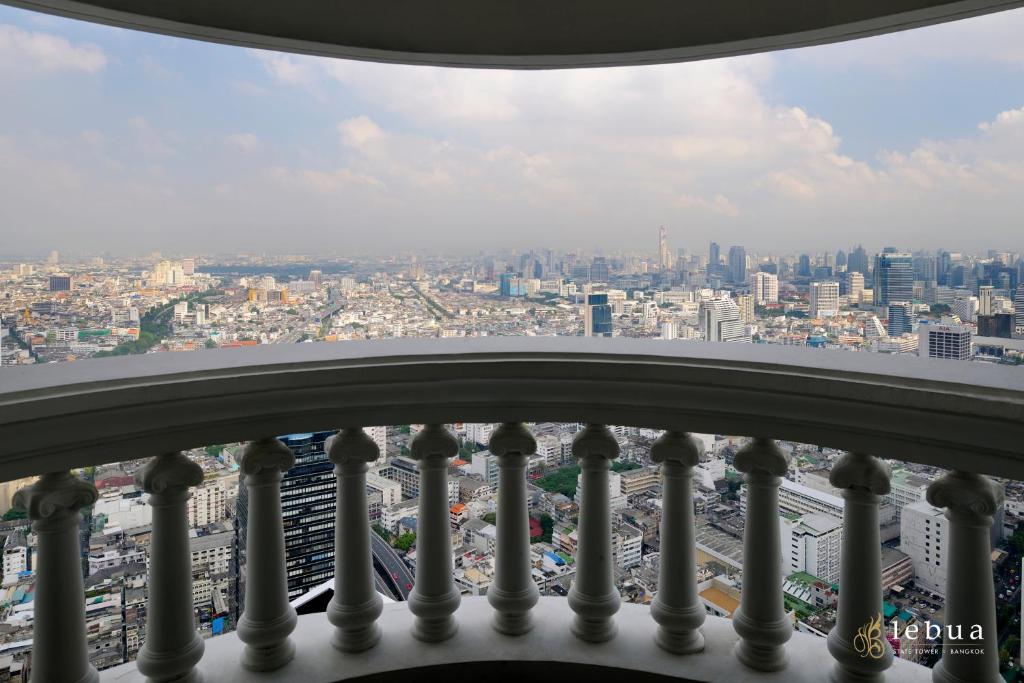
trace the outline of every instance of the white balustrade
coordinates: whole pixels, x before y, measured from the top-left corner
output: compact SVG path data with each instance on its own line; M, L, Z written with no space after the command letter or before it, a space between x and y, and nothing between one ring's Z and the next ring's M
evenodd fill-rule
M453 580L452 541L447 483L447 468L450 460L458 451L458 442L452 434L441 424L431 424L425 426L411 441L411 455L419 463L420 481L419 516L417 526L416 554L417 558L415 584L408 600L410 610L416 617L412 634L423 642L441 642L453 636L458 627L453 615L462 600Z
M493 433L489 443L489 451L497 457L499 469L497 524L497 541L494 580L487 592L488 601L495 611L493 626L497 631L510 635L526 634L532 627L531 610L538 601L539 591L531 576L529 525L525 473L528 456L536 452L536 441L523 423L504 423Z
M242 666L253 671L271 671L279 668L293 659L295 652L294 642L289 637L297 623L297 611L289 604L280 487L284 473L294 464L294 453L276 438L266 438L248 443L238 460L248 494L246 549L245 609L238 623L238 637L247 644L242 656Z
M690 434L678 431L667 431L651 446L651 461L661 464L663 488L658 589L651 608L652 617L659 624L657 643L664 649L675 654L689 654L703 651L704 639L699 629L705 619L706 610L697 595L694 510L693 501L693 467L699 463L700 451Z
M927 489L926 498L932 506L945 508L949 537L943 541L948 544L945 560L947 564L947 584L943 638L943 656L933 670L933 683L997 683L1002 680L999 674L998 640L991 552L991 535L994 515L1004 501L1004 490L985 476L954 470L932 483Z
M334 594L327 610L328 619L335 627L333 645L343 652L360 652L373 647L380 640L380 630L376 622L382 611L383 601L374 586L369 519L366 491L366 475L368 464L379 458L379 449L372 439L360 428L346 428L331 440L328 450L329 457L336 466L337 485Z
M86 635L81 541L79 531L81 519L80 509L94 504L98 496L95 487L65 471L43 475L36 483L17 492L14 499L15 506L26 510L38 543L34 564L36 568L31 683L98 683L99 675L89 661Z
M759 671L778 671L786 666L787 658L784 646L791 636L794 628L784 612L782 585L778 493L782 476L787 472L789 459L770 438L756 438L740 450L734 458L733 467L746 475L747 495L743 553L744 567L740 606L733 615L733 625L740 637L735 654L744 665Z
M190 494L188 489L203 482L202 468L178 451L156 456L136 474L136 483L148 494L152 512L151 545L150 551L146 640L138 655L136 664L139 671L155 683L195 683L202 679L195 668L204 653L204 644L196 630L192 599L192 575L186 504Z
M619 456L619 446L611 431L604 425L590 424L573 438L572 451L580 466L581 498L579 505L578 544L576 561L577 571L575 580L568 597L568 604L575 614L571 629L578 638L591 642L603 642L613 638L618 630L613 617L620 607L621 598L613 580L609 478L610 462Z
M838 617L835 625L828 635L828 649L837 662L831 678L836 683L884 683L886 670L892 665L893 653L886 637L886 628L882 614L881 546L878 508L882 499L890 490L890 472L888 466L873 456L860 453L845 453L830 471L830 483L841 491L844 499L843 528L840 571Z

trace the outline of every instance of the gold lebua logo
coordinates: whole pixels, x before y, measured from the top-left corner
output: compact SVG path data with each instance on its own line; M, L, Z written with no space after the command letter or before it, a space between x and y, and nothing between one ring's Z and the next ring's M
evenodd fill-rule
M873 618L869 619L867 623L858 629L853 641L855 651L859 653L861 657L869 657L875 659L881 659L885 653L885 649L884 642L882 638L882 618L880 613Z

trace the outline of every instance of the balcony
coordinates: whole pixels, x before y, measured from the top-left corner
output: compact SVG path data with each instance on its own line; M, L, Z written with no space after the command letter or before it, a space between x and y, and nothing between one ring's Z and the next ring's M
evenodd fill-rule
M531 675L540 671L589 676L712 681L979 681L998 681L994 596L987 534L1002 494L984 475L1024 479L1024 381L1001 368L973 364L750 345L662 343L627 339L487 338L277 346L183 354L159 354L6 371L0 389L0 474L4 479L49 472L19 496L40 535L33 680L51 682L173 680L320 682L427 673ZM78 510L95 501L95 488L69 474L70 469L154 455L138 477L153 506L148 638L137 662L96 674L87 661L77 538ZM928 489L929 502L946 509L950 527L946 623L963 627L964 638L946 640L943 659L934 671L894 658L885 640L865 628L882 607L877 505L890 486L883 457L951 469ZM783 610L777 526L779 480L789 463L772 439L814 443L848 451L831 473L845 500L838 623L827 640L794 632ZM179 451L204 444L251 440L241 460L250 497L247 606L236 632L203 642L194 631L184 501L202 473ZM272 435L344 427L329 448L338 478L335 596L326 613L297 617L287 602L278 485L292 454ZM739 610L731 621L706 615L696 595L691 474L699 453L686 432L723 433L754 437L734 459L748 486L743 585ZM619 449L604 424L625 424L667 430L651 450L663 473L662 580L653 607L622 604L611 580L607 472ZM586 422L573 444L584 488L576 580L568 599L538 597L529 575L525 461L535 444L524 424L533 421ZM373 584L365 493L366 464L378 455L364 425L428 424L412 443L412 456L420 461L419 572L409 601L382 606ZM489 444L500 465L496 578L486 598L460 598L451 577L446 471L457 442L441 425L458 421L503 423ZM972 625L983 627L980 639L966 639Z

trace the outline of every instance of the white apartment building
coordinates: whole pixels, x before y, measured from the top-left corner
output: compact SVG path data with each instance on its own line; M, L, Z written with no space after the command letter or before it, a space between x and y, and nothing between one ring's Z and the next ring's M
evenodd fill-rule
M810 286L810 314L812 318L823 317L833 317L837 315L839 308L838 297L839 299L839 283L835 281L824 281L822 282L813 282Z
M758 272L753 275L752 281L754 292L754 299L758 305L765 305L778 303L778 279L777 275L770 273Z
M900 550L911 558L914 568L916 585L925 589L944 596L946 591L948 544L948 523L942 509L936 508L924 501L919 501L903 506L901 517L901 541Z
M812 513L800 516L794 515L780 515L779 521L782 555L782 570L786 576L795 572L804 572L828 582L839 581L840 555L842 536L842 519L829 515Z
M481 477L487 484L496 489L498 484L499 469L497 456L493 455L488 451L473 453L470 472Z
M387 428L384 426L365 427L364 430L376 444L379 450L379 456L373 465L381 465L387 463Z
M543 458L546 466L551 467L556 467L561 463L562 448L561 441L559 437L553 434L541 434L536 437L537 448L536 453Z
M482 446L486 447L495 428L495 424L491 423L466 423L465 426L467 440L474 442Z
M779 488L779 506L781 511L795 515L822 514L842 519L845 502L843 498L818 489L783 478ZM744 484L740 491L740 508L742 513L746 514L747 488Z
M381 497L381 505L386 508L402 500L402 489L400 484L368 471L366 478L366 486L368 494L379 493Z
M846 294L850 302L860 302L865 288L864 275L859 272L854 271L845 273L845 284Z
M608 477L609 499L611 510L619 510L625 508L628 503L627 498L622 492L621 474L614 472L609 472ZM582 490L581 483L582 475L578 475L575 501L578 505L582 505Z
M704 339L708 341L725 342L750 342L750 338L742 321L739 309L735 301L727 297L722 297L706 301L701 304L699 317L701 333Z
M903 469L894 469L892 477L890 491L886 498L895 507L895 516L898 521L901 517L902 510L908 505L925 500L926 489L932 481L926 477L909 472Z
M641 530L634 526L624 522L614 524L612 540L613 555L617 567L624 570L641 564L642 554L642 544L643 536Z
M201 527L224 520L227 516L227 488L222 480L210 480L191 490L192 494L187 503L188 524L192 528Z

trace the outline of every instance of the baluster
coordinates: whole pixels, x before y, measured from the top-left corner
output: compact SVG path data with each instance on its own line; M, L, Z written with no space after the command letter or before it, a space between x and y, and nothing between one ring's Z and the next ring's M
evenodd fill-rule
M612 564L611 521L608 473L611 461L619 456L619 447L612 433L605 425L590 424L573 439L572 451L581 468L581 495L578 532L577 575L568 597L569 606L575 614L571 631L580 639L592 642L602 642L612 639L618 630L613 617L620 607L621 598L614 585Z
M510 635L524 634L532 628L531 610L538 600L539 592L532 578L529 557L529 524L527 504L525 472L528 456L536 452L536 441L523 423L503 423L493 434L489 443L489 451L497 456L499 468L496 563L494 581L487 591L488 602L495 610L493 626L497 631Z
M461 601L461 597L453 582L452 540L447 487L447 470L449 459L458 452L458 443L454 436L441 424L429 424L411 442L411 455L420 465L420 492L417 543L417 561L415 583L408 600L410 611L417 617L413 629L413 636L424 642L440 642L453 636L459 627L453 616Z
M836 683L882 683L885 679L885 672L892 664L893 652L886 638L886 627L882 618L881 551L878 512L879 501L890 491L890 469L876 457L860 453L845 453L830 471L830 483L841 490L844 499L843 528L840 570L838 620L827 639L828 649L837 662L831 678Z
M65 471L43 475L35 484L18 491L13 501L15 506L26 510L38 543L36 566L36 591L34 601L33 650L31 679L33 683L98 683L99 675L89 661L85 619L82 555L79 531L81 518L80 509L94 504L98 496L95 487Z
M660 567L658 591L651 607L652 618L659 624L657 642L664 650L677 654L688 654L703 651L704 639L699 627L704 623L706 611L697 594L693 498L693 468L699 461L700 453L692 437L682 431L666 431L651 447L652 462L660 463L663 481L663 498L660 534Z
M949 538L944 540L947 544L947 583L943 640L943 656L933 670L934 683L1000 682L996 625L995 594L991 561L991 531L994 514L1004 502L1004 493L1001 487L982 475L954 470L932 483L927 489L926 498L931 505L946 509Z
M189 487L202 484L203 470L180 452L171 452L153 458L136 475L136 482L149 496L149 504L153 507L149 572L146 640L137 657L137 670L154 682L194 683L202 679L194 667L201 660L205 645L196 631L193 607L191 556L188 533L186 503L189 497Z
M778 671L786 666L787 658L784 645L792 635L793 627L784 610L781 567L778 494L781 477L787 472L789 459L770 438L756 438L738 452L733 461L734 468L745 474L747 489L747 507L745 523L743 555L743 581L740 606L733 615L733 625L740 637L735 654L744 665L759 671Z
M239 639L247 644L241 659L243 667L253 671L273 671L293 660L295 647L289 636L296 626L297 614L288 599L285 550L280 485L284 474L294 463L294 453L276 438L266 438L248 443L238 460L248 492L247 554L245 608L237 627Z
M380 630L376 622L382 611L382 600L374 585L370 535L369 514L367 506L366 475L368 464L379 457L379 449L372 439L360 428L346 428L333 438L328 450L329 459L336 464L337 494L335 536L335 564L334 595L327 609L328 620L336 627L332 643L341 651L356 652L366 650L376 645L380 638Z

